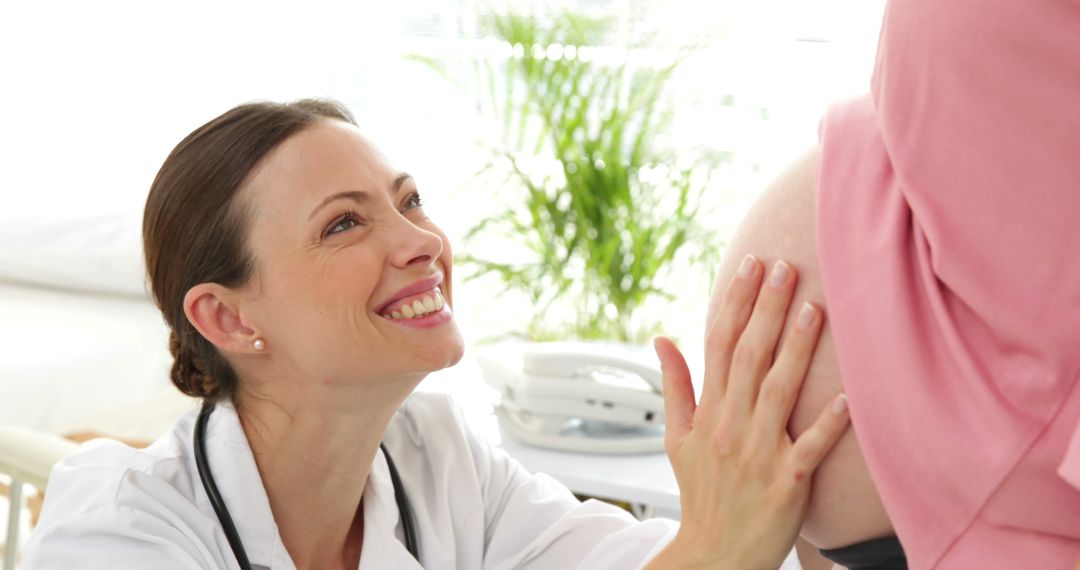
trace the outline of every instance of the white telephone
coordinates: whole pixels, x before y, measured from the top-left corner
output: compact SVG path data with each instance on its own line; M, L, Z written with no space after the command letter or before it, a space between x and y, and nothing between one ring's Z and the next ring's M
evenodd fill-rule
M531 445L572 451L619 454L659 452L663 450L663 409L662 378L658 363L617 345L570 342L540 343L505 342L479 349L478 358L486 381L502 391L502 399L496 410L500 423L513 437Z

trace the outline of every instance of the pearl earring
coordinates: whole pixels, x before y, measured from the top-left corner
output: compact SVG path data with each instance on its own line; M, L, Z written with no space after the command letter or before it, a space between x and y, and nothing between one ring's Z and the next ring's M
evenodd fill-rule
M263 350L265 347L265 342L262 338L258 338L254 340L253 345L256 350Z

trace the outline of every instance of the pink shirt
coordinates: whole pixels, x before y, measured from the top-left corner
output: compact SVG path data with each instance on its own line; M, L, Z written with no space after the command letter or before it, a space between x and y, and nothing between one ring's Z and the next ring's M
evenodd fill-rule
M828 309L857 434L877 486L913 568L1074 568L1080 560L1080 165L1080 2L1075 0L891 0L886 11L870 97L835 106L822 121L818 238Z

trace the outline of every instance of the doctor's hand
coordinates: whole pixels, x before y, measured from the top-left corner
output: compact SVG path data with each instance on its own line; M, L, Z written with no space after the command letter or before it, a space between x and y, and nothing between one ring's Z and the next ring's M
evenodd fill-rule
M794 268L785 264L786 274L775 280L776 271L763 283L763 265L749 255L728 289L721 308L706 335L705 375L701 398L697 404L687 364L679 349L667 338L656 338L655 346L663 371L665 400L666 448L681 492L681 526L673 542L649 564L649 568L693 568L778 569L795 542L807 508L812 473L846 429L849 419L844 395L834 398L810 428L793 441L785 429L819 338L824 318L821 310L809 304L799 308L799 316L780 349L776 350L797 280Z

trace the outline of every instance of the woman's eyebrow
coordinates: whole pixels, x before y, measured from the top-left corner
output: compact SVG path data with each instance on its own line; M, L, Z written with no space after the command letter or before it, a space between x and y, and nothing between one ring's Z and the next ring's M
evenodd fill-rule
M411 175L402 171L395 179L392 185L394 195L400 190L405 181L411 179Z
M366 201L369 197L368 193L357 190L339 192L329 196L320 202L311 212L308 219L309 221L314 217L317 212L328 204L339 199L348 198L360 203ZM402 172L394 180L391 187L393 194L397 194L405 181L412 179L410 174Z
M366 192L355 190L351 191L343 191L329 196L320 202L311 212L308 219L309 221L314 217L317 212L328 204L339 199L348 198L360 203L362 203L370 197Z

